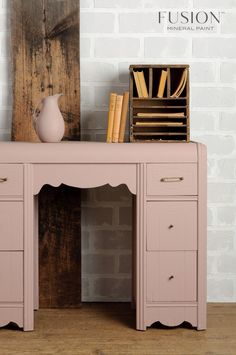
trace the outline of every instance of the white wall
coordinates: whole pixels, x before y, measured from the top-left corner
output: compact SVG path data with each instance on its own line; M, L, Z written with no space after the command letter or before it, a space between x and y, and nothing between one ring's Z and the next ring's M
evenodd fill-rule
M83 139L94 140L105 140L108 95L111 90L122 92L128 88L128 64L143 63L189 63L191 67L191 138L206 143L208 147L209 183L208 207L209 212L208 225L208 301L236 301L236 140L235 93L236 71L236 1L230 0L81 0L81 47L82 131ZM104 187L83 192L83 287L83 300L128 300L130 296L131 210L131 197L125 187L115 188ZM166 33L165 27L156 23L157 10L205 9L226 11L222 25L214 33ZM7 48L7 16L5 6L5 0L0 11L0 83L1 87L0 130L0 139L9 139L10 135L11 98L9 82L9 52Z

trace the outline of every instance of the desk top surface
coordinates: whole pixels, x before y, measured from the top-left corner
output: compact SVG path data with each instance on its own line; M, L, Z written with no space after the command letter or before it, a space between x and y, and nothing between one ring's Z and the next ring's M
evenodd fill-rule
M197 162L198 158L198 146L204 147L202 144L193 142L187 143L111 143L89 142L71 142L49 143L6 142L0 142L0 163L65 163L69 164L84 163L140 163L183 162L190 163Z

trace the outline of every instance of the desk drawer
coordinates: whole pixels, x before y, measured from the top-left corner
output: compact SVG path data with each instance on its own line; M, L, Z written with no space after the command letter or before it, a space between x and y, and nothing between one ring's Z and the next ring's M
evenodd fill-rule
M197 297L196 284L196 257L197 253L193 251L187 251L179 252L181 251L174 252L147 252L147 302L167 302L196 301Z
M1 250L0 255L0 302L4 302L8 303L13 302L23 302L23 252L2 252Z
M20 164L0 164L0 196L19 196L23 195L23 166Z
M0 203L0 250L23 250L23 202L9 202L5 201Z
M147 251L162 250L197 250L197 201L149 201L147 204Z
M147 194L150 195L197 195L197 164L147 164Z

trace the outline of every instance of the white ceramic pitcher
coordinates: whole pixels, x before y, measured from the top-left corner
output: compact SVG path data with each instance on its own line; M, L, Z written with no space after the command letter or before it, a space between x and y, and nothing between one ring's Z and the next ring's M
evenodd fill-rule
M49 96L43 99L36 108L33 115L34 125L35 130L39 138L42 142L53 143L61 141L64 135L65 131L65 125L64 120L59 108L58 103L58 99L64 94L55 94L57 95ZM37 113L40 105L41 107L40 111L41 112Z

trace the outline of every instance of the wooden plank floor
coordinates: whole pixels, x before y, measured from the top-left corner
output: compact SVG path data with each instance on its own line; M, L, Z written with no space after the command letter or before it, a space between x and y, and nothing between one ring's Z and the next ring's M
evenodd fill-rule
M36 320L35 331L27 333L7 328L0 328L0 355L52 355L56 354L61 355L132 355L236 355L236 304L208 304L208 331L199 331L181 327L175 328L153 327L144 332L134 330L135 322L134 311L130 310L130 304L122 304L110 303L108 304L84 304L82 309L70 310L43 309L35 313Z

